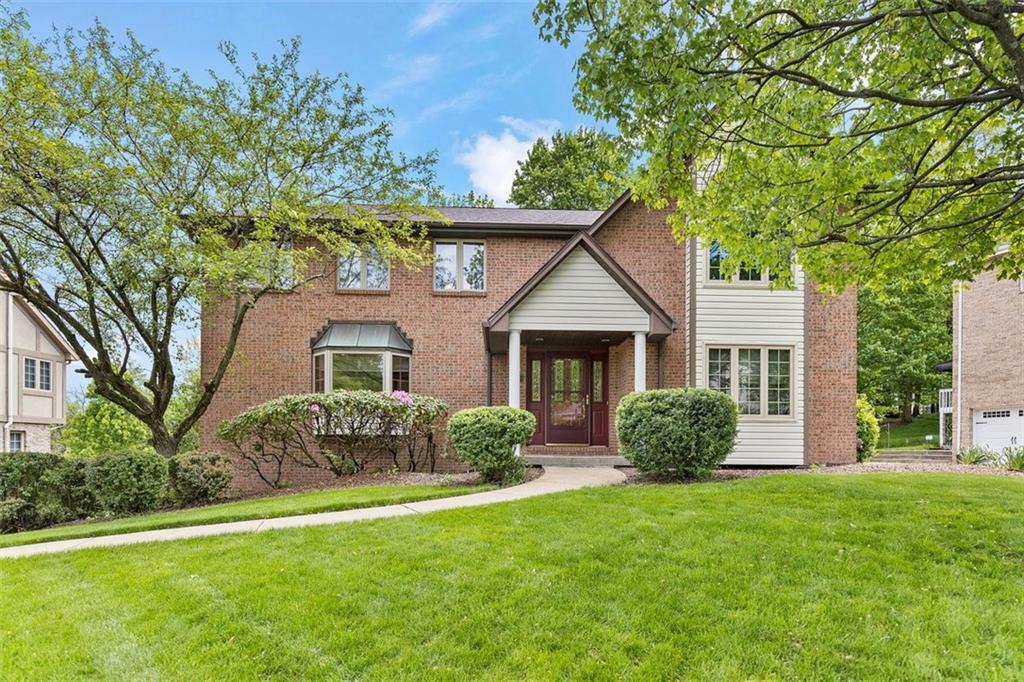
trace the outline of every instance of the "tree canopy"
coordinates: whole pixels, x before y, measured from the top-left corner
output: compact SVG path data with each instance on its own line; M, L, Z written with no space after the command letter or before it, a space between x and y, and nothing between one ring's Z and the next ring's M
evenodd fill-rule
M171 456L208 406L230 362L246 314L265 294L325 275L307 267L316 252L350 253L357 241L369 241L388 259L409 264L423 262L428 253L425 231L411 218L423 215L422 200L433 184L433 156L407 158L392 151L390 113L367 105L362 89L343 76L301 72L299 40L286 43L278 56L241 58L230 44L222 46L225 70L211 70L201 82L168 67L130 35L120 42L99 24L83 32L58 32L45 39L33 38L23 13L0 13L0 292L17 292L47 317L72 345L93 381L95 393L145 423L156 451ZM174 337L198 324L198 306L205 298L229 302L229 335L223 348L208 349L214 370L205 379L190 410L172 427L166 418L177 382ZM145 367L137 383L128 368Z
M655 2L644 0L540 0L534 13L543 38L567 45L580 39L576 101L581 109L616 125L623 136L636 144L646 163L634 189L648 201L677 201L675 231L722 242L739 263L756 263L786 277L793 255L818 281L837 289L853 282L899 278L970 279L985 267L998 267L1004 276L1018 276L1024 268L1024 113L1024 4L1002 0L922 2L831 0L707 0ZM996 265L988 259L1003 244L1010 250Z
M952 349L951 335L952 287L926 284L917 280L859 287L858 292L858 391L866 395L873 405L899 412L904 421L910 418L915 403L929 404L936 401L936 389L949 385L950 376L935 371L935 366L950 360Z
M511 189L510 202L522 208L579 209L605 209L627 189L626 177L630 168L631 156L624 141L605 132L584 128L569 132L556 131L550 141L540 137L533 145L524 161L520 161Z
M494 204L493 199L485 194L478 194L471 190L464 194L452 193L439 190L430 194L427 199L428 205L439 207L464 207L493 208Z

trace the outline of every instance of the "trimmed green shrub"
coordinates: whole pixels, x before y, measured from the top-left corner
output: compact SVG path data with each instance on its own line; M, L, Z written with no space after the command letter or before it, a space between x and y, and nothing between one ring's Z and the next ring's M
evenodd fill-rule
M111 514L126 514L150 511L156 508L165 497L167 490L168 471L167 460L152 451L128 451L103 454L93 460L88 471L88 481L101 510Z
M622 398L616 412L616 429L622 454L639 472L684 478L704 477L721 465L734 448L737 431L738 405L725 393L708 389L685 388L652 390L631 393Z
M61 458L57 455L49 453L29 452L16 452L0 453L0 499L16 498L35 505L46 493L44 474L57 466Z
M95 500L88 485L86 473L90 463L82 460L61 457L50 453L17 452L13 453L0 453L0 502L4 503L3 511L0 515L0 531L5 532L35 528L84 517L96 511Z
M35 505L21 498L11 497L0 500L0 532L9 533L32 529L39 527L38 514Z
M249 465L261 479L271 487L280 487L285 464L291 462L300 466L326 469L338 476L360 472L371 462L391 459L396 468L403 466L410 472L426 466L433 472L436 457L437 437L447 411L447 404L434 398L398 391L388 394L365 390L352 391L342 390L329 393L314 393L279 397L256 406L221 424L217 436L232 445L241 460Z
M189 504L214 500L226 489L232 478L231 462L228 458L218 453L191 452L177 455L168 461L168 471L170 488L175 498L182 503Z
M1015 471L1024 472L1024 447L1007 447L1002 451L1001 462L1003 466L1010 470Z
M865 397L859 395L856 405L856 423L858 443L857 450L857 458L861 463L868 460L876 453L880 432L880 427L873 407Z
M43 475L44 483L50 492L50 512L44 515L50 518L50 523L78 519L95 514L99 509L97 501L89 480L90 460L77 458L61 457L56 465Z
M958 463L969 465L987 465L995 463L999 457L994 451L982 446L972 446L957 451L956 457Z
M516 451L516 447L525 445L536 431L536 419L533 414L525 410L509 407L492 406L467 409L457 412L449 419L447 427L449 440L457 458L479 472L485 480L505 485L521 482L525 479L526 462Z

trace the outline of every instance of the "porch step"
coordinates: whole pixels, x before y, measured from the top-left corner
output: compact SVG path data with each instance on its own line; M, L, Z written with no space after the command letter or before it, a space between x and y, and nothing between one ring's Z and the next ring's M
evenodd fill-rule
M581 467L601 467L630 466L624 457L614 455L536 455L526 454L527 463L534 466Z
M930 463L934 462L949 463L953 463L954 459L951 450L924 450L920 451L879 451L869 460L873 462L894 463Z

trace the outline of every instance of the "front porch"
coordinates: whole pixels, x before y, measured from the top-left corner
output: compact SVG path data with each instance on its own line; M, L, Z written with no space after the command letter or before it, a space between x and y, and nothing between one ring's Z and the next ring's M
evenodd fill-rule
M506 356L506 404L528 410L537 418L537 429L526 450L526 456L617 457L618 451L613 422L618 400L629 392L647 390L651 351L657 356L655 366L661 366L661 343L675 330L673 320L583 231L570 241L485 323L485 337L489 353Z

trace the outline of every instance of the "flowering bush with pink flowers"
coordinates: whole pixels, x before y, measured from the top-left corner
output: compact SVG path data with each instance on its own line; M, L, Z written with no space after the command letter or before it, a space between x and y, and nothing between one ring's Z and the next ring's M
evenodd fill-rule
M434 398L397 391L390 394L362 390L342 391L283 396L260 404L221 424L218 436L233 446L242 461L251 466L260 478L271 487L280 487L288 461L303 467L326 469L339 476L359 472L372 462L388 462L396 469L433 471L437 460L440 431L448 410L445 403Z

